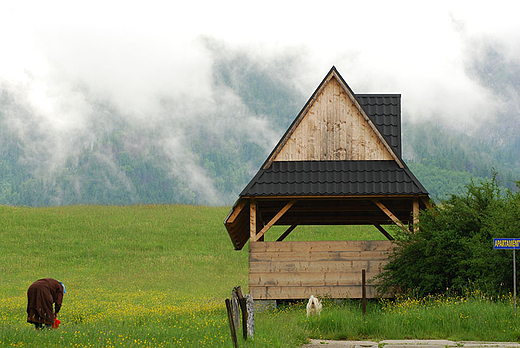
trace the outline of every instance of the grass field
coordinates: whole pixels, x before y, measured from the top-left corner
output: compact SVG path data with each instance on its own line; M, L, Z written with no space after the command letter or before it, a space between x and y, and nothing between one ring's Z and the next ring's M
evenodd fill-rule
M29 347L106 347L129 346L166 347L232 347L224 302L235 285L241 285L247 293L247 247L242 251L235 251L222 223L229 209L225 207L213 207L174 205L144 205L123 207L101 206L84 206L45 208L0 207L0 346ZM369 302L368 316L362 317L359 302L349 301L339 306L327 300L321 317L307 319L302 303L281 305L278 310L258 313L255 339L240 343L240 347L298 347L310 337L359 339L430 338L473 339L510 341L520 340L518 321L511 313L510 298L492 301L481 294L464 298L434 298L417 301L405 299L397 302ZM60 317L62 324L58 330L36 331L26 321L26 290L33 281L45 277L52 277L64 282L67 289ZM345 228L299 227L287 240L382 239L375 228ZM273 240L280 234L281 230L268 233L267 240Z

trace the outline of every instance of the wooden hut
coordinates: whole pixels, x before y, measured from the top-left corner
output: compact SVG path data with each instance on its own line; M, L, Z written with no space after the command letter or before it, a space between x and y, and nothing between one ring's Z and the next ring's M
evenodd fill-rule
M289 299L303 299L313 295L335 298L361 298L361 271L365 268L368 279L379 273L387 260L393 239L383 226L394 223L403 229L417 228L418 211L429 206L429 194L406 165L401 156L400 94L355 94L333 66L266 160L258 172L243 190L224 222L236 250L242 249L249 239L249 290L255 300ZM374 225L388 240L379 241L319 241L291 242L283 240L300 225ZM273 242L264 241L264 236L273 225L285 225L287 229ZM373 283L367 289L367 298L378 297Z

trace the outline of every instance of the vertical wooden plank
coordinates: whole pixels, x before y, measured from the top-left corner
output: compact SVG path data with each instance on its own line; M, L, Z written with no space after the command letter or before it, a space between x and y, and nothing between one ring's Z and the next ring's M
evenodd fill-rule
M314 129L316 122L316 108L317 104L315 103L309 111L309 112L306 116L307 119L308 117L307 128L307 139L305 139L306 148L305 151L305 157L306 159L311 157L313 152L314 152L314 148L316 141L316 133ZM315 101L318 102L318 100Z
M331 89L331 100L328 117L328 131L329 135L328 156L327 160L335 160L335 154L337 146L336 120L336 118L338 105L336 96L337 94L337 83L335 79Z
M302 132L301 139L299 139L300 144L297 150L298 152L298 157L301 161L309 157L309 149L313 149L314 135L310 131L315 121L314 117L314 112L312 112L313 108L311 108L308 113L305 117L305 124L302 128Z
M368 159L369 153L368 149L367 148L367 142L371 144L370 138L371 134L367 131L367 126L366 122L359 111L358 110L359 128L360 133L359 140L359 158L360 160L364 160Z
M315 113L315 106L313 106L310 110L306 117L308 118L308 123L307 121L306 128L307 138L306 140L307 142L303 159L307 159L314 150L315 137L316 135L314 131L316 114Z
M333 118L335 105L334 101L335 85L336 81L333 78L330 85L327 105L326 124L327 139L329 139L325 145L326 147L325 154L327 155L323 158L326 160L333 160L332 154L333 150L334 142L333 121L334 122Z
M328 130L329 118L329 114L331 106L331 91L333 87L333 83L334 79L332 79L327 88L326 93L324 96L324 101L322 131L322 136L321 151L320 160L327 160L329 155L328 150L330 142L330 135Z
M312 160L320 160L323 155L323 151L324 143L327 141L326 136L326 116L327 98L325 88L320 97L319 131L319 135L320 141L316 144L317 152Z
M308 157L308 148L312 146L313 139L313 135L309 131L310 127L314 122L314 113L312 112L313 108L310 108L308 112L304 118L305 124L302 125L301 129L302 131L298 140L298 145L295 151L297 151L297 156L300 161Z
M349 133L350 125L349 127L350 112L348 106L344 101L345 97L343 91L341 93L342 108L341 111L341 124L342 130L340 143L341 141L342 146L345 150L344 156L344 160L350 160L350 148Z
M347 154L346 160L353 160L352 147L352 111L350 105L345 102L345 135L345 140L346 144ZM343 97L346 101L346 97L344 94Z
M359 120L358 111L353 108L352 109L352 128L351 132L352 138L351 137L352 149L352 154L353 160L359 160L359 149L358 145L359 137Z
M257 204L255 199L251 199L250 202L250 236L251 242L252 242L256 241L256 223L257 219L256 218Z
M345 117L345 106L344 101L342 95L342 91L341 88L338 92L338 107L337 111L338 113L337 124L338 130L337 128L337 133L338 137L337 138L338 160L346 160L346 150L345 133L344 135L345 130L343 122Z
M334 78L331 83L329 102L327 116L327 131L329 140L327 146L327 156L326 160L334 160L334 151L336 144L335 139L336 135L334 131L335 117L336 101L335 97L336 91L336 81Z
M295 135L294 133L288 140L285 145L280 154L283 154L283 160L289 161L293 159L291 158L293 154L293 153L291 150L292 146L291 146L294 141L294 137ZM295 133L298 131L296 129Z
M335 81L333 97L333 109L331 126L331 130L330 130L333 134L333 143L330 150L331 157L329 158L332 160L339 160L339 155L338 151L340 147L339 142L339 129L338 125L340 104L341 105L339 98L339 84Z

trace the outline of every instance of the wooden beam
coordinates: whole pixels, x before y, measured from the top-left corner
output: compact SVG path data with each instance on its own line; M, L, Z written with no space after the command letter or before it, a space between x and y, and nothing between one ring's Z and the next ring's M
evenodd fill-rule
M277 239L277 242L283 241L297 226L296 224L293 224Z
M379 201L374 199L373 201L389 218L397 225L406 232L410 233L410 230L393 214L384 204Z
M432 208L432 204L430 202L429 197L421 197L422 200L425 205L428 209L431 209Z
M335 213L354 212L358 213L363 212L375 212L379 213L379 208L373 205L373 203L369 201L357 201L350 205L338 205L342 202L332 202L325 205L320 201L321 206L307 204L303 207L303 202L292 208L290 213L301 213L307 215L310 213ZM279 212L279 206L271 205L261 205L262 214L267 215ZM403 210L409 211L410 205L408 201L407 204L400 204L397 208L394 204L394 209L405 211Z
M226 223L230 224L233 223L236 218L240 213L243 209L245 207L246 203L244 200L243 202L239 203L233 210L229 217L227 218Z
M346 198L353 199L367 199L367 195L304 195L295 195L291 196L277 195L273 195L271 196L242 196L242 198L247 199L257 199L264 202L267 201L279 200L294 199L302 200L303 199L320 200L324 200L331 199L338 200ZM369 196L372 198L395 198L406 199L413 198L414 195L388 194L382 194L384 195L379 195Z
M413 231L414 233L418 232L419 228L419 199L417 196L413 201Z
M376 223L376 224L373 225L387 238L387 239L391 241L395 240L394 237L389 234L381 225Z
M255 199L251 199L250 202L250 235L251 241L256 241L255 237L256 235L256 223L257 219L256 215L257 207L257 203Z
M260 230L256 235L253 240L254 241L258 241L280 218L293 206L296 201L297 200L291 200Z

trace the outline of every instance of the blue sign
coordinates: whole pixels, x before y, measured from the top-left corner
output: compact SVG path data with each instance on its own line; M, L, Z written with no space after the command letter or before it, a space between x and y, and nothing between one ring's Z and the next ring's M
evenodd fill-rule
M493 248L496 249L520 249L520 238L494 238L493 244Z

